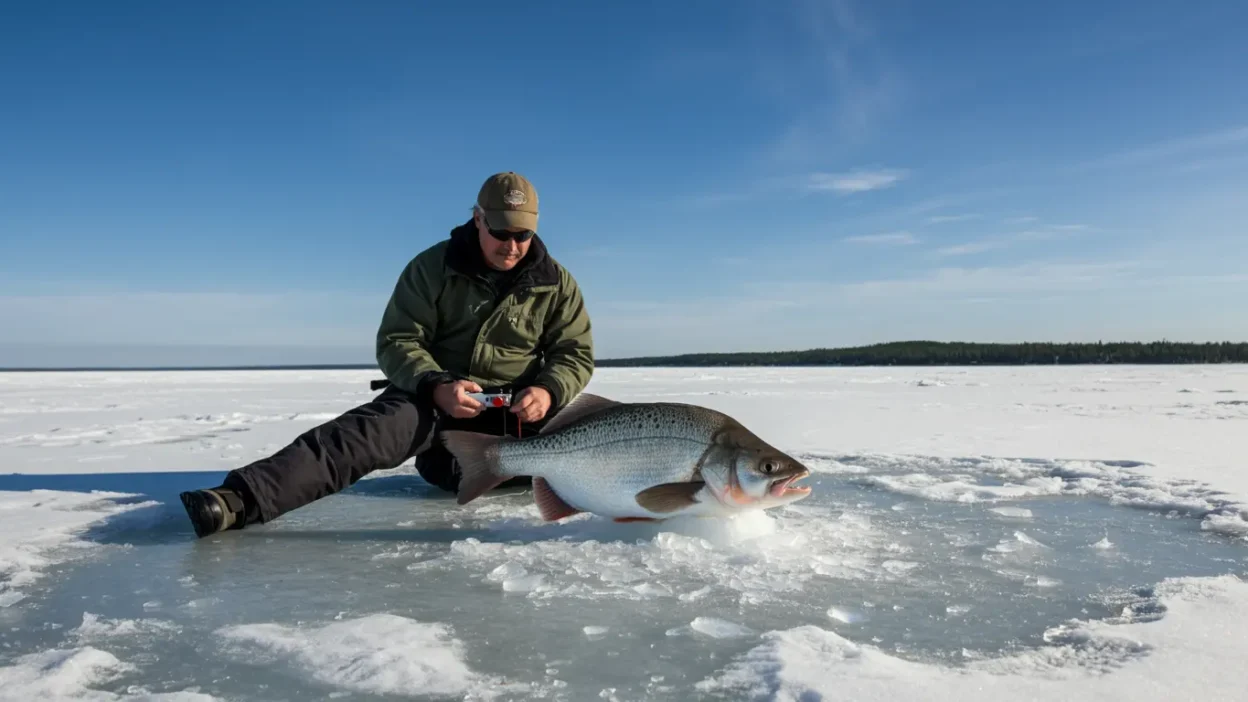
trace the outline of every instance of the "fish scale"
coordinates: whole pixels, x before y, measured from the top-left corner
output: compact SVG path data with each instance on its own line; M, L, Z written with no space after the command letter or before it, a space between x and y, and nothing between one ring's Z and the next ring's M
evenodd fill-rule
M655 485L694 480L698 465L724 421L713 413L695 406L657 404L653 405L624 405L604 410L555 433L521 441L503 443L499 448L500 463L506 475L542 477L565 502L587 511L605 513L636 513L640 516L662 516L637 505L636 494Z
M695 405L675 403L619 403L585 393L549 422L541 434L521 439L488 436L453 430L441 434L462 467L460 502L465 503L507 479L524 476L545 481L536 485L535 495L547 518L582 511L620 518L664 518L676 515L720 515L751 507L767 508L806 496L804 488L786 492L787 480L809 473L804 466L770 446L723 413ZM760 471L765 463L769 472Z

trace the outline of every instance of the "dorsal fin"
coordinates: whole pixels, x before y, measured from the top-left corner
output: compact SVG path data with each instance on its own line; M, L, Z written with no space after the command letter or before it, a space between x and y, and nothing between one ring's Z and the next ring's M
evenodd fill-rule
M616 401L596 395L582 392L545 425L539 433L544 434L555 431L579 419L601 410L622 404Z

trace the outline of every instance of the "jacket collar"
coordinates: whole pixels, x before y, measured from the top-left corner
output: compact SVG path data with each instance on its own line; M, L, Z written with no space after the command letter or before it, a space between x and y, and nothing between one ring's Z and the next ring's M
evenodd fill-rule
M472 220L451 230L446 256L446 263L452 270L472 278L484 277L492 271L487 265L480 249L477 230ZM559 281L558 270L543 241L535 235L525 256L517 266L515 285L518 288L553 285Z

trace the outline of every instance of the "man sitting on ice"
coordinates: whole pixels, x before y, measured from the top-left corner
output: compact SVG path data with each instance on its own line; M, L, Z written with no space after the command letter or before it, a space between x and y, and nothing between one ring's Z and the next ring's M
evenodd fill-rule
M181 498L198 537L270 520L348 487L370 472L396 467L415 455L417 469L427 481L449 491L456 491L460 472L436 435L442 429L455 428L495 434L519 434L521 422L533 424L522 432L535 432L589 383L594 367L590 320L576 280L549 253L537 235L538 197L534 186L520 174L509 172L491 175L480 188L472 220L451 230L450 236L417 255L404 269L386 306L377 336L377 361L388 382L378 397L304 433L274 454L229 472L220 486L181 493ZM487 408L467 393L513 392L512 408Z

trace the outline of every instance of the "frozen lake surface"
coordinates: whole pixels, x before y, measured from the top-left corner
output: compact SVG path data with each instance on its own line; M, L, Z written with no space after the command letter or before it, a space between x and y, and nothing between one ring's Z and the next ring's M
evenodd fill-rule
M224 470L273 450L301 430L368 398L368 372L288 372L0 374L0 552L0 699L395 699L753 699L1231 699L1248 685L1240 661L1248 649L1248 529L1242 456L1248 447L1248 368L1229 366L1160 368L601 370L590 390L619 399L689 401L726 410L815 469L813 497L788 508L726 521L616 524L585 515L544 525L525 490L502 492L462 507L403 466L261 527L195 540L175 495L182 489L215 484Z

